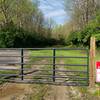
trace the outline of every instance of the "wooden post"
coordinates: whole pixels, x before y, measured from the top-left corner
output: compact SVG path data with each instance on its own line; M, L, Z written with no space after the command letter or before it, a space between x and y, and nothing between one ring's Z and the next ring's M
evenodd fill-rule
M90 66L89 70L90 68L89 73L89 83L90 87L94 87L95 85L96 74L95 61L95 47L96 49L95 42L95 37L91 37L90 42Z

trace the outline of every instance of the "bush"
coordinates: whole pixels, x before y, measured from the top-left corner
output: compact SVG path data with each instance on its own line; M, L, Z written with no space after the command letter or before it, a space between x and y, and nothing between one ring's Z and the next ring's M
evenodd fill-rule
M11 47L20 48L24 48L28 47L26 48L30 47L28 48L35 47L39 47L50 46L55 45L61 42L62 43L61 41L54 39L50 37L48 38L39 34L40 33L34 32L29 32L25 31L21 28L16 28L16 25L15 27L12 23L12 25L6 26L0 30L0 47L2 48L6 47L4 48L13 48Z
M97 41L95 42L97 42L97 46L100 46L100 15L97 15L95 19L89 22L87 26L86 24L86 26L83 30L72 32L70 34L68 38L68 42L67 40L68 44L75 45L79 45L77 46L81 45L85 46L89 46L90 42L90 38L91 36L95 36Z

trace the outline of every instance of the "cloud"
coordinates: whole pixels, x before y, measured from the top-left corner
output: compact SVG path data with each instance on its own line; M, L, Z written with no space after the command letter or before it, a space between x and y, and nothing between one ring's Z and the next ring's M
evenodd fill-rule
M65 13L63 6L64 8L63 4L63 0L39 0L40 2L40 6L39 7L43 13L45 17L45 19L49 19L49 18L53 19L56 23L61 24L62 24L66 21L70 19L69 18L66 12Z
M38 7L44 11L47 11L53 9L51 7L47 6L41 6L43 5L40 6Z
M47 13L49 14L45 14L46 19L47 18L54 17L65 16L66 14L64 10L57 10L53 11Z

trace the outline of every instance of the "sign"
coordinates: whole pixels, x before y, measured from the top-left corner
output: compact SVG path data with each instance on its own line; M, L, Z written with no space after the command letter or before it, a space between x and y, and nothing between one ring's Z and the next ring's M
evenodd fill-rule
M96 82L100 82L100 61L97 61L96 64Z

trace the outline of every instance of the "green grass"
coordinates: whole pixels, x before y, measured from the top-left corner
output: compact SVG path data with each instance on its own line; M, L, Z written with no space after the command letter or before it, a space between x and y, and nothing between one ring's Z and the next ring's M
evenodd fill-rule
M52 63L53 58L34 58L31 56L52 56L53 54L52 50L38 50L36 51L30 51L30 62L37 63L37 62L42 60L46 60L46 63ZM57 50L56 52L56 56L87 56L85 51L80 51L82 50L77 51L71 50ZM87 62L87 60L83 59L76 59L72 58L74 59L70 58L56 58L56 63L59 64L61 60L66 64L86 64ZM30 96L35 98L33 99L36 100L34 99L38 100L42 100L42 99L45 94L46 93L40 91L46 90L40 85L39 85L35 88L40 88L35 90L39 90L38 94L37 92L35 96ZM86 70L86 68L80 66L78 67L65 66L66 69L69 70ZM52 66L45 66L42 68L48 70L52 68ZM39 74L53 74L51 73L47 71L48 72L43 71L43 72ZM76 74L80 74L81 78L83 76L85 76L79 73ZM58 66L61 67L63 66ZM37 78L38 80L38 77ZM44 87L45 89L45 86ZM50 86L49 87L50 89Z
M5 82L6 82L5 78L7 78L8 80L9 76L8 77L7 74L17 74L20 72L18 71L14 70L16 71L8 70L0 70L0 74L6 74L7 75L6 76L0 76L0 84L4 83Z
M46 65L48 62L48 64L52 64L53 62L53 58L35 58L31 56L53 56L53 51L51 50L38 50L36 51L35 49L34 51L30 51L30 59L31 59L30 61L34 63L38 63L37 62L42 60L46 60L46 61ZM82 50L56 50L56 56L70 56L74 57L73 56L77 57L80 56L85 57L87 56L86 51ZM80 64L84 65L84 64L86 65L87 63L87 59L85 58L86 59L76 58L56 58L56 64L62 64L59 62L63 61L64 64L71 64L75 65L73 64L77 64L81 65ZM64 69L74 71L74 70L79 71L87 71L87 66L60 66L61 65L55 67L58 68L63 67ZM81 78L87 77L87 74L81 73L72 73L76 75L77 75ZM38 74L40 75L46 75L44 74L50 75L48 74L52 75L52 72L46 71L47 72L43 71ZM41 69L52 70L52 66L47 67L49 66L45 66ZM37 76L37 77L34 78L36 79L40 79L38 78L42 79L41 78ZM57 76L59 73L56 73ZM45 63L41 63L41 64L45 64ZM72 74L71 72L70 75ZM66 74L68 74L67 72ZM73 80L72 78L71 80Z
M100 61L100 50L97 50L96 53L96 61Z
M33 58L32 56L52 56L53 54L52 50L39 50L35 51L31 51L30 53L30 56L31 62L39 61L44 59L45 61L45 59L49 62L52 63L52 59L54 58ZM84 56L82 57L87 56L86 51L82 50L56 50L56 56L77 56L75 57L80 56ZM56 63L60 64L58 63L60 62L58 61L63 60L65 64L87 64L87 59L72 58L56 58ZM76 70L74 69L78 70L76 69L83 70L87 70L85 69L87 68L83 67L79 66L81 67L73 67L71 68L70 66L70 69ZM99 49L96 53L96 61L99 60L100 62L100 53Z
M100 89L99 89L95 91L94 95L96 96L100 96Z
M53 58L34 58L31 56L53 56L53 51L51 50L39 50L37 51L31 51L31 54L30 52L31 57L29 58L31 58L31 62L39 61L45 59L43 60L47 60L49 63L53 64L52 63ZM78 50L79 51L73 50L56 50L56 56L77 56L75 57L79 56L83 56L81 57L87 56L85 52L86 51L82 51ZM83 59L73 58L56 58L56 64L59 64L59 61L63 60L65 64L87 64L87 59ZM76 69L82 70L87 68L83 67L80 66L79 68L77 67L70 67L70 69L76 70L74 69L78 70Z
M32 51L30 55L31 55L31 57L30 57L32 62L42 60L44 59L52 61L53 58L32 58L32 56L51 56L53 55L52 50L41 50L37 51ZM71 51L67 50L69 51L65 50L57 50L56 52L56 56L77 56L75 57L80 56L87 56L85 52L83 51L84 52L80 51L69 50ZM62 60L67 64L86 64L86 61L88 60L84 59L70 58L56 58L56 62L60 62L58 61ZM52 63L52 62L51 61L51 63Z

